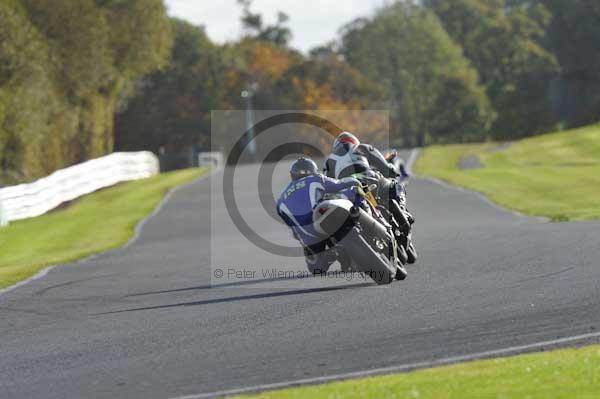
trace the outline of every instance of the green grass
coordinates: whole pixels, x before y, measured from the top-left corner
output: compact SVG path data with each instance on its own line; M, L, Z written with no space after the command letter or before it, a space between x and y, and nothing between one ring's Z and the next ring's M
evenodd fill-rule
M433 176L453 184L479 191L501 206L514 209L524 214L548 217L555 221L600 219L600 124L579 129L539 136L519 141L504 149L499 149L499 143L438 146L427 147L415 165L417 174ZM479 169L462 170L458 167L460 159L467 156L477 156L484 166Z
M285 390L268 392L253 396L240 396L236 398L272 399L297 399L301 398L320 399L365 399L369 398L376 399L493 399L596 399L600 397L600 345L585 348L564 350L474 362L423 370L409 373L388 375Z
M0 228L0 288L6 287L31 276L46 266L67 263L97 253L117 248L123 245L132 237L136 224L153 210L170 189L200 176L205 171L200 169L190 169L160 175L146 179L121 184L89 195L79 199L70 206L36 218L13 222L8 227Z

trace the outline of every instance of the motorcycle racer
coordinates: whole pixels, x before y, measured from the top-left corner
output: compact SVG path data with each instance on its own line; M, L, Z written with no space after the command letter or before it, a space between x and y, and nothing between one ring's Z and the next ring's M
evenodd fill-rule
M360 183L357 179L350 177L339 180L330 178L318 173L318 168L315 162L310 159L301 157L291 165L290 171L291 181L281 195L277 203L277 213L291 229L294 236L303 246L307 268L313 274L325 273L337 258L335 251L327 249L326 242L323 242L313 227L313 210L326 194L341 193L358 206L365 207L364 199L360 194Z
M333 144L331 153L326 161L324 169L328 177L339 178L350 176L356 173L362 173L372 168L376 169L387 178L394 178L398 176L408 177L408 176L397 168L384 157L382 153L373 146L361 143L354 135L348 132L343 132L336 137Z
M360 175L369 179L377 179L378 192L387 207L399 222L404 221L403 229L408 237L410 235L411 227L414 222L414 217L406 210L406 193L403 184L396 179L403 180L409 177L402 162L397 166L388 161L379 150L370 145L361 143L356 136L348 132L342 132L334 140L331 153L325 163L324 171L328 177L341 178ZM416 250L408 238L403 245L410 253L410 264L416 261ZM392 200L397 201L397 206L393 204Z

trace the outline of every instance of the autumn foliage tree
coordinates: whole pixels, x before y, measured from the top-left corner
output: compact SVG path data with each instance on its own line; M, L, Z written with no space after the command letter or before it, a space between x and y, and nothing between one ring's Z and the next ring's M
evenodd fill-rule
M259 110L298 109L353 110L357 111L383 104L383 90L356 70L336 57L328 58L308 58L263 32L267 27L257 22L255 29L238 42L219 46L210 42L202 28L179 20L172 20L175 37L169 67L144 79L138 94L131 102L126 110L117 116L117 148L121 150L145 149L174 154L187 154L192 149L207 149L212 145L220 144L211 142L211 110L226 109L245 110L246 104L240 93L251 88L253 92L253 107ZM221 136L238 135L243 126L235 129L225 129ZM240 137L220 137L222 142L232 141ZM350 115L343 125L352 127ZM360 118L356 112L354 119ZM286 30L282 24L279 29ZM250 18L247 12L244 18Z
M392 144L405 146L495 139L508 140L562 126L575 126L600 120L599 74L600 6L593 0L407 0L390 2L370 16L347 23L336 37L305 55L289 47L292 36L287 15L280 13L272 24L252 9L252 0L241 0L243 32L239 40L222 44L212 43L202 28L167 16L163 0L0 0L0 185L30 180L66 166L121 149L190 154L195 150L211 147L211 110L244 110L247 106L241 92L252 91L252 106L259 110L346 110L339 124L372 141L391 124ZM383 121L364 110L389 110L390 121Z
M464 57L461 49L449 36L436 16L428 10L409 2L391 4L381 9L371 19L360 19L346 26L343 32L341 51L349 63L369 78L383 86L390 101L390 108L392 113L394 142L398 145L422 145L433 142L445 142L483 139L495 116L484 90L480 85L478 73Z
M158 153L162 152L177 153L189 151L193 147L208 147L210 134L210 109L217 109L224 103L225 89L223 82L226 78L226 68L223 55L214 44L210 42L202 28L197 27L175 18L171 22L174 40L170 55L169 66L146 77L140 84L137 94L128 105L127 109L117 115L116 122L116 149L127 151L144 149Z
M0 2L0 66L0 181L8 182L26 180L41 176L59 168L111 152L113 148L113 124L115 111L123 106L134 91L136 82L143 76L163 66L171 44L171 32L162 0L99 1L89 0L11 0Z
M491 129L492 135L497 138L511 138L528 135L550 129L557 122L553 115L549 96L550 82L557 76L558 68L555 56L543 47L542 41L551 15L542 4L511 4L504 0L425 0L424 4L438 16L449 35L463 48L465 55L477 71L498 117Z

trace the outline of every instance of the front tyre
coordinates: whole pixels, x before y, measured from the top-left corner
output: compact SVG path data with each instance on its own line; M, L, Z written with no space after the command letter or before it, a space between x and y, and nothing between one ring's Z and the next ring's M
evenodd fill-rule
M409 239L409 243L406 250L407 256L407 260L408 264L413 264L417 261L418 257L417 251L416 250L412 242Z
M408 274L406 269L404 266L398 265L395 277L396 280L404 280L406 279Z
M407 252L404 247L401 243L398 243L397 248L397 255L399 260L402 265L406 265L408 262L408 256Z

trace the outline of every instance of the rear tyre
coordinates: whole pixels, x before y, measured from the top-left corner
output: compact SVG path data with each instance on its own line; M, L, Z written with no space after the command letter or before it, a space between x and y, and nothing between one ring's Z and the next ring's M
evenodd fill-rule
M384 255L375 251L358 232L355 227L353 228L340 243L346 251L349 257L353 259L359 269L358 271L368 274L378 285L383 285L390 284L394 279L396 275L396 266L392 264Z

